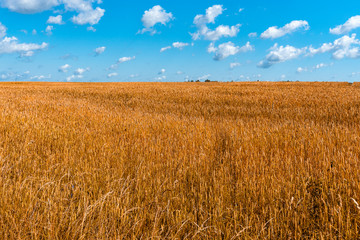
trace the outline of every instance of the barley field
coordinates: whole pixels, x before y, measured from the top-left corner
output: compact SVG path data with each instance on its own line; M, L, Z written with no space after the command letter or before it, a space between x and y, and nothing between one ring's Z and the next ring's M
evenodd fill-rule
M360 239L360 85L356 83L276 83L257 82L249 83L0 83L0 239L266 239Z

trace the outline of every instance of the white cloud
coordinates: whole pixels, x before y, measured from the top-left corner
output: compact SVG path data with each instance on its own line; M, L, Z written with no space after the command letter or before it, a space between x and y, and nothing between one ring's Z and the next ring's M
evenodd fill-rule
M0 39L6 36L7 28L3 25L2 24L0 21Z
M171 13L167 13L160 5L156 5L151 8L150 9L145 11L143 15L141 20L143 24L144 28L141 31L141 33L150 32L153 34L157 32L153 28L154 26L159 23L163 25L164 25L174 19L173 14Z
M119 64L120 64L130 61L134 60L137 58L134 56L132 57L123 57L119 58L117 62L116 63L111 65L107 70L114 70L118 68Z
M330 29L330 33L339 35L341 34L345 34L355 29L360 27L360 15L356 15L358 16L354 16L348 19L343 25L339 25L332 29Z
M36 35L37 33L36 29L33 29L32 32L33 35Z
M65 73L68 72L69 68L70 68L72 67L68 64L64 64L66 65L61 66L58 71L61 72Z
M238 54L238 53L250 51L254 50L254 47L248 41L245 46L240 47L231 42L229 42L221 44L217 47L212 43L209 45L208 50L209 53L215 53L214 57L213 58L214 60L219 61L224 59L230 56Z
M307 49L306 47L301 49L296 48L292 46L286 45L288 46L280 46L279 48L278 44L276 44L270 49L270 53L266 56L264 60L263 60L258 63L258 67L264 68L268 68L277 63L284 62L289 60L294 59L305 53Z
M82 75L74 75L76 74L72 75L66 78L67 81L69 82L76 79L81 79L85 77Z
M0 74L0 79L3 80L10 80L15 81L24 80L28 80L31 78L29 77L30 71L26 71L22 73L12 72L4 72Z
M128 77L133 78L139 77L139 74L132 74Z
M244 8L240 8L239 11L240 12L244 11Z
M309 69L306 67L298 67L296 72L299 73L306 72L310 71L308 72L312 72L320 69L323 68L330 66L334 65L333 64L333 63L328 64L322 63L318 63L320 64L317 64L311 68Z
M160 49L160 51L161 53L168 50L172 48L171 46L166 46L168 47L164 47Z
M125 57L119 58L118 62L116 63L123 63L128 61L135 60L136 57L134 56L132 57Z
M82 25L88 24L93 25L97 24L101 19L104 16L105 10L100 8L100 7L95 8L97 9L93 9L86 11L80 12L78 15L73 17L72 20L75 24Z
M104 46L100 47L99 47L94 50L96 56L98 56L102 54L102 52L103 54L106 49L106 47Z
M88 67L86 68L78 68L74 71L73 75L70 76L65 79L68 81L68 82L76 79L82 79L84 78L83 74L90 71L90 68Z
M314 69L318 69L326 67L327 65L323 63L319 63L321 64L316 64L318 65L314 66Z
M307 72L308 70L306 69L308 68L298 67L296 72L298 73Z
M7 8L12 11L15 12L26 14L30 14L37 13L48 10L58 5L59 5L60 1L58 0L0 0L0 2L1 6Z
M189 44L189 43L178 42L174 42L172 45L172 46L167 46L160 49L160 51L161 53L165 51L169 50L173 47L173 48L177 48L181 50L185 47L190 45Z
M101 4L103 1L87 0L0 0L0 3L2 7L10 9L12 11L25 14L32 14L41 12L52 9L52 8L57 6L64 5L65 10L70 11L74 11L78 13L78 15L72 17L72 21L76 24L82 25L87 24L94 25L98 23L104 14L105 10L98 7L94 8L93 3ZM57 16L55 17L51 17L47 20L49 24L62 24L62 17Z
M213 6L208 8L205 15L197 15L194 19L194 23L198 29L198 31L192 34L191 33L193 40L198 40L202 38L206 40L215 41L223 37L235 37L238 33L240 30L241 24L237 24L233 26L222 25L218 26L215 30L212 30L208 28L207 24L214 23L215 23L215 18L223 13L224 10L222 5L215 5Z
M185 73L181 71L177 71L176 73L177 75L181 75Z
M238 33L240 30L241 24L237 24L237 25L229 27L230 26L222 25L218 26L215 30L211 31L213 30L206 29L206 31L202 34L205 40L215 41L218 40L223 37L235 37ZM195 38L194 40L196 40Z
M10 77L6 74L1 74L0 77L1 80L6 80Z
M253 33L249 33L248 36L249 37L253 38L257 37L257 33L255 32L251 32Z
M348 76L352 77L356 77L356 76L360 75L360 72L353 72Z
M48 25L45 30L46 34L50 35L54 34L52 32L54 28L52 27L54 26Z
M356 34L352 34L351 37L350 37L346 35L342 37L337 39L332 43L324 43L321 47L316 49L312 47L309 47L309 51L308 55L312 56L316 54L328 52L331 52L334 59L353 58L359 58L360 56L360 48L352 45L360 45L360 40L356 39Z
M86 72L90 71L90 68L79 68L74 71L74 75L82 75Z
M158 74L160 75L165 73L166 71L166 69L161 69L159 73Z
M39 44L29 43L18 43L18 39L15 37L6 37L1 40L0 38L0 55L5 54L17 53L22 54L29 52L37 51L46 49L49 45L46 43Z
M87 31L97 32L96 31L96 30L93 26L89 26L88 28L87 26Z
M211 76L211 74L208 74L204 75L200 77L198 77L198 81L199 79L200 81L209 79Z
M260 74L257 74L253 75L253 78L261 78L263 76Z
M270 38L273 39L281 37L287 34L293 33L294 32L301 28L305 29L303 30L307 30L309 29L309 25L307 21L301 20L295 20L287 24L283 27L279 28L276 26L275 26L269 28L264 32L260 35L261 38L266 39Z
M232 62L234 63L230 63L230 68L233 69L237 67L241 66L241 64L237 62Z
M48 76L42 75L38 75L30 77L30 80L42 80L51 79L52 75L50 73Z
M32 57L35 53L34 51L27 51L29 52L24 52L20 54L20 57L22 58L26 57L24 58L28 57Z
M162 81L162 80L166 80L168 78L165 76L162 76L155 78L155 80Z
M187 43L179 42L175 42L171 45L175 48L182 49L187 46L189 46L189 44Z
M109 73L107 76L107 78L110 78L118 76L118 73L114 72L115 73Z
M47 24L60 24L58 25L64 24L63 20L62 19L62 15L57 15L59 16L50 16L48 20L47 19Z
M108 68L106 69L108 70L114 70L118 68L118 63L114 64L113 64Z
M209 23L215 23L215 18L223 13L224 10L222 5L213 5L213 6L208 8L205 15L197 15L194 20L194 24L195 24L198 26L205 25Z

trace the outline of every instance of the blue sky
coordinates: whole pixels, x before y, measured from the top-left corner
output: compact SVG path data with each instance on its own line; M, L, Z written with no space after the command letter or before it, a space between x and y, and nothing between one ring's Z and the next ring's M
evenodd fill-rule
M76 0L0 0L0 81L57 81L61 82L96 81L158 81L163 82L212 79L219 81L252 81L256 80L269 81L293 80L308 81L360 81L360 1L304 1L293 3L282 1L236 1L232 0L212 1L174 1L164 0L154 1Z

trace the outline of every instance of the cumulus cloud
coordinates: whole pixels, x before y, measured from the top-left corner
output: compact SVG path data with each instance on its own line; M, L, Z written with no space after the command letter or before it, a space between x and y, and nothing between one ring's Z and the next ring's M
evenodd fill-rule
M270 49L270 54L266 55L265 59L261 61L258 63L258 67L263 68L268 68L277 63L285 62L286 61L297 58L298 57L302 54L306 53L307 47L299 49L289 45L285 46L278 46L278 44L276 44L271 48Z
M139 74L132 74L128 77L133 78L135 78L139 77Z
M132 57L122 57L118 59L116 63L111 65L107 70L114 70L118 68L119 64L120 64L131 61L136 59L136 57L134 56Z
M76 79L81 79L85 77L82 75L76 75L74 74L70 76L65 79L69 82Z
M54 26L48 25L45 30L45 31L47 35L51 35L54 33L52 32L54 28L52 27Z
M222 25L218 26L215 30L209 30L206 26L206 30L203 29L203 33L199 34L203 36L205 40L215 41L218 40L223 37L235 37L238 33L240 30L240 28L241 24L236 24L236 25L229 27L231 26ZM194 40L197 40L199 37L200 36L194 35L193 36Z
M68 64L64 64L66 65L61 66L58 71L64 73L68 72L69 68L70 68L72 67Z
M184 47L189 46L189 43L179 42L175 42L171 45L173 46L167 46L160 49L160 52L163 52L168 50L172 48L176 48L182 50Z
M57 24L59 25L64 24L62 17L62 15L57 15L59 16L50 16L48 20L47 19L47 24Z
M135 56L131 57L125 57L119 58L117 63L122 63L127 62L133 60L137 59L136 58Z
M78 68L74 71L74 75L82 75L86 72L90 71L90 68Z
M255 32L251 32L253 33L249 33L248 36L249 37L253 38L257 37L257 33Z
M107 76L107 78L110 78L118 76L118 73L114 72L115 73L109 73Z
M175 48L182 49L187 46L189 46L189 44L187 43L179 42L175 42L171 45Z
M233 69L237 67L241 66L241 64L237 62L232 62L234 63L230 63L230 68Z
M158 74L160 75L165 73L166 71L166 69L161 69Z
M26 71L22 73L15 72L11 72L12 71L8 72L1 72L0 75L0 79L3 80L19 81L20 80L28 80L29 78L30 71Z
M159 5L157 5L150 8L151 9L145 11L143 15L141 20L143 24L144 28L140 31L141 33L150 32L153 34L157 32L154 30L154 26L159 23L160 24L165 25L169 22L174 19L173 15L171 12L169 13Z
M0 21L0 39L6 36L7 29Z
M208 74L198 77L199 82L200 81L209 79L211 76L211 74Z
M352 34L351 37L350 37L346 35L342 37L337 39L332 43L325 43L320 47L316 49L311 46L309 47L309 51L308 55L312 56L316 54L328 52L331 52L334 59L353 58L359 58L360 56L360 50L358 46L359 44L360 46L360 41L356 38L356 34Z
M214 60L219 61L224 59L230 56L235 55L242 52L246 52L254 50L254 47L248 41L245 46L240 47L231 42L228 42L226 43L221 44L217 47L215 47L214 43L211 43L208 48L208 52L211 53L215 53L214 57L213 58Z
M84 75L83 74L90 71L90 68L88 67L86 68L77 68L72 75L66 78L67 81L69 82L73 80L79 79L83 79L84 77Z
M20 54L20 58L24 58L31 57L36 53L33 51L27 51L29 52L24 52Z
M158 81L166 80L168 78L165 76L161 76L154 79Z
M215 18L223 13L224 10L222 5L213 5L213 6L208 8L205 15L200 15L202 14L197 15L194 20L194 24L198 25L198 26L210 23L215 23Z
M311 68L303 67L298 67L296 72L298 73L307 72L312 72L323 68L328 67L333 65L333 63L328 64L322 63L318 63L320 64L317 64Z
M315 67L314 65L314 69L318 69L322 68L327 67L327 64L321 63L319 65L318 63Z
M198 31L192 34L191 33L193 40L198 40L202 38L206 40L215 41L223 37L235 37L238 33L240 30L241 24L237 24L233 26L221 25L216 28L213 30L209 29L207 25L211 23L215 23L215 21L216 17L222 14L224 10L222 5L215 5L213 6L208 8L205 15L197 15L194 19L194 23L197 27Z
M99 47L94 50L95 54L95 56L98 56L105 52L106 48L105 46L101 46L103 47Z
M39 81L44 80L51 79L52 75L50 74L46 76L44 75L38 75L30 77L30 80L37 80Z
M348 19L343 25L339 25L332 29L330 29L330 33L339 35L341 34L345 34L355 29L360 27L360 15L356 15L358 16L354 16Z
M54 7L59 5L60 1L58 0L0 0L0 3L2 7L7 8L12 11L24 14L30 14L42 12L50 9Z
M93 26L89 26L88 28L87 26L87 31L97 32L96 31L96 30Z
M168 50L172 48L171 46L167 46L160 49L160 51L161 53Z
M296 72L299 73L306 72L309 70L307 68L299 67L298 67Z
M0 55L5 54L10 54L14 53L25 54L29 52L31 52L43 50L47 48L49 44L45 43L40 44L28 43L19 43L17 38L15 37L5 37L2 39L0 39Z
M87 11L83 11L78 14L78 15L73 17L72 20L75 24L82 25L88 24L93 25L98 24L98 23L103 16L104 16L105 10L100 8L100 7L95 8L97 9L92 9Z
M279 38L287 34L293 33L294 32L300 29L308 30L309 29L309 25L307 21L301 20L295 20L287 24L283 27L279 28L276 26L271 27L261 34L260 37L264 39L269 39L267 38L274 39Z
M87 0L0 0L0 4L2 7L10 9L12 11L24 14L32 14L42 12L53 8L62 5L64 6L65 10L70 11L74 11L78 13L78 14L72 17L72 21L76 24L82 25L87 24L94 25L98 23L103 16L105 12L105 10L98 7L94 8L93 5L94 1L99 4L103 1ZM49 18L48 21L49 24L63 24L61 15L58 16Z

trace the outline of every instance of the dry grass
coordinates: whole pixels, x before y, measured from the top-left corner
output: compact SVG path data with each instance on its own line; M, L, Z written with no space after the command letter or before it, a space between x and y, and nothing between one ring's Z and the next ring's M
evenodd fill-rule
M336 83L184 83L65 84L5 83L0 85L0 239L358 239L360 234L360 88L358 84Z

